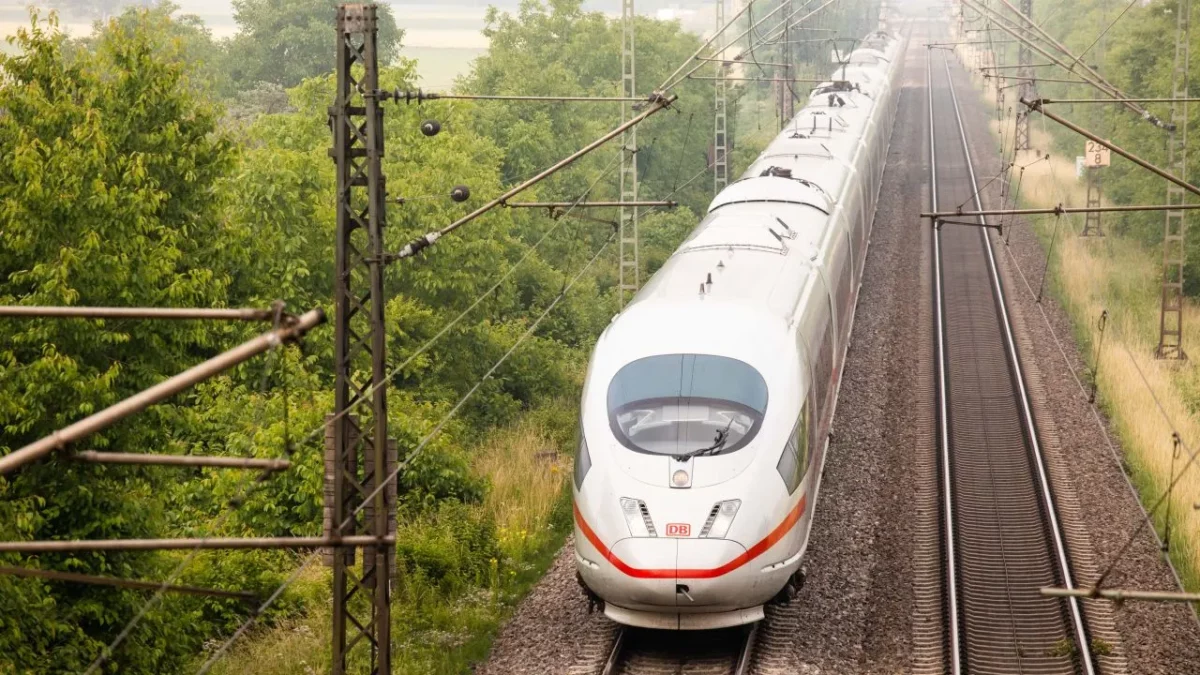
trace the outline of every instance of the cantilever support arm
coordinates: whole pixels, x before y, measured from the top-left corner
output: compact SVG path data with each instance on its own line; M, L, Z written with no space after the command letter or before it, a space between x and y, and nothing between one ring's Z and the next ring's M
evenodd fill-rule
M626 122L529 179L510 189L503 194L441 229L429 232L409 242L399 252L387 255L385 260L389 263L416 255L426 248L432 246L442 237L498 207L504 205L507 201L617 137L654 114L665 109L678 99L677 95L659 95L652 96L652 101L645 110L635 117Z
M283 343L299 338L309 330L325 321L324 311L315 309L297 318L284 327L270 331L109 407L52 434L0 458L0 475L6 474L25 464L67 447L71 443L109 427L117 422L164 400L194 385Z
M1085 129L1053 113L1046 111L1043 107L1040 100L1029 100L1021 97L1020 102L1031 110L1037 111L1046 117L1073 131L1085 137L1109 148L1114 152L1147 170L1177 185L1190 193L1200 196L1200 188L1162 169L1131 153Z
M1103 598L1117 602L1128 600L1138 600L1168 602L1191 602L1200 603L1200 593L1161 591L1148 591L1113 589L1099 589L1092 587L1086 587L1071 589L1052 587L1044 587L1039 590L1042 596L1053 597Z

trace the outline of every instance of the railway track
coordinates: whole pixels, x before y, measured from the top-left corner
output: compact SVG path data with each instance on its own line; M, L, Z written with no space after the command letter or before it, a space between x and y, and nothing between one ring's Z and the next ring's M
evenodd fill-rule
M758 623L750 629L741 628L712 631L659 631L628 628L619 629L599 675L748 675L758 632Z
M1041 597L1041 586L1074 586L1074 576L1039 439L989 236L983 226L944 224L933 233L937 372L940 511L943 557L943 594L946 617L946 673L1092 674L1096 672L1083 612L1078 600ZM927 61L932 203L935 210L982 207L948 59L930 53Z

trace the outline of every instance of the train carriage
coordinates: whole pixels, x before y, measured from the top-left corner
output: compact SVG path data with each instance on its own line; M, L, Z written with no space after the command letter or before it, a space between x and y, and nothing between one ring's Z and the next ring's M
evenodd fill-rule
M802 580L801 565L805 552L897 102L904 40L877 32L866 39L809 99L740 179L717 195L699 225L599 338L590 362L581 403L580 440L574 475L575 554L579 579L586 590L617 623L653 628L702 629L739 625L762 619L765 602L787 599Z

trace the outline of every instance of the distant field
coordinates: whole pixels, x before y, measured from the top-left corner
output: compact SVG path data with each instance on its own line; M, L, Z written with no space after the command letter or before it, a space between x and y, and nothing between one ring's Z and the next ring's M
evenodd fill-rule
M421 79L420 85L423 89L443 91L452 87L455 77L469 72L471 62L487 50L482 48L443 47L429 47L405 46L402 50L402 56L418 60L418 71Z

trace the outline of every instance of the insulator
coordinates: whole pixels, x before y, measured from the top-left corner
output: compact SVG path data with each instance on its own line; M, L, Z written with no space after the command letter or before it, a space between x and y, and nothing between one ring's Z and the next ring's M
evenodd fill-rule
M421 131L425 136L430 137L436 136L441 130L441 124L436 120L429 119L422 122L420 127Z
M468 187L464 185L457 185L452 190L450 194L451 199L456 202L463 202L470 198L470 191Z

